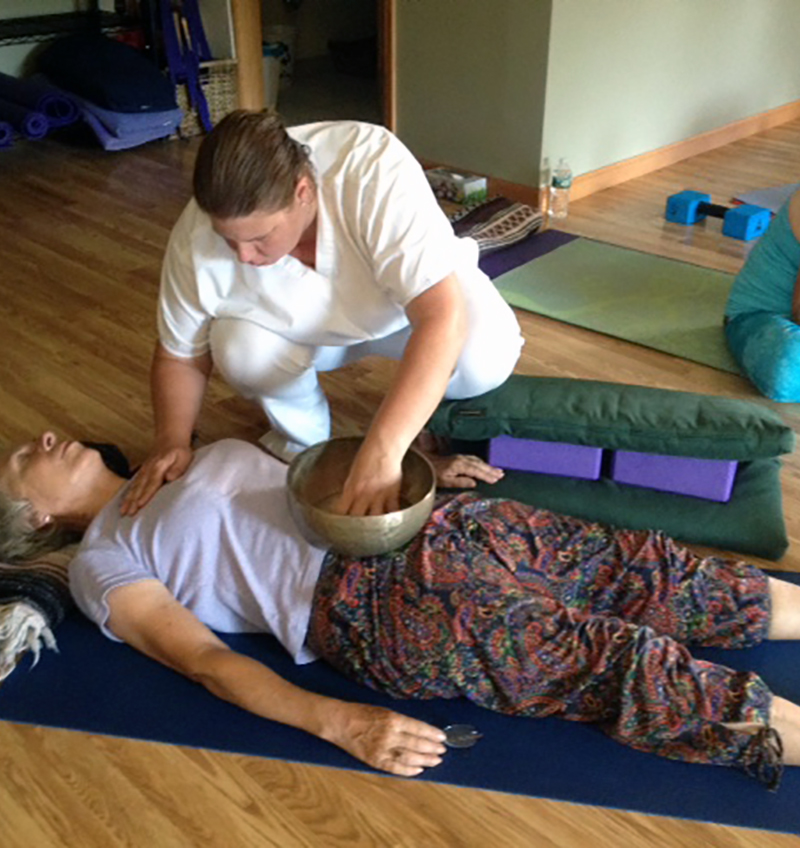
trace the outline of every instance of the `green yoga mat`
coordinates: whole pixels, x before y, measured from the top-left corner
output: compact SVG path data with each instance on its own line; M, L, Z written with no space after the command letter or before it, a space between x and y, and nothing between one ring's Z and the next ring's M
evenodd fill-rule
M723 312L734 276L726 273L582 238L578 238L546 254L497 277L495 283L507 302L514 306L575 325L600 332L732 373L741 373L727 347L722 326Z

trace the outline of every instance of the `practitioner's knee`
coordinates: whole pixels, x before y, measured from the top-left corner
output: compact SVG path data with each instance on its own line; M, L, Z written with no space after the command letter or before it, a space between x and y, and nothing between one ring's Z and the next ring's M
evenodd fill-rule
M510 312L510 321L505 315L492 326L473 328L465 343L453 374L446 389L445 398L453 400L474 397L498 387L511 375L519 358L524 341L514 315Z
M800 402L800 326L783 316L765 312L757 312L736 316L727 323L725 329L729 348L745 374L762 394L775 401L782 402Z
M227 382L245 397L270 396L279 396L311 370L315 349L288 341L266 329L249 321L231 318L219 318L212 321L210 337L213 361Z

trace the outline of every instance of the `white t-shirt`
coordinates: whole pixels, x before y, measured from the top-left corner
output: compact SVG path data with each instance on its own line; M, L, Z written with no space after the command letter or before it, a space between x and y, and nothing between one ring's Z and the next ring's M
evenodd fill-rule
M239 262L230 247L212 229L209 217L191 200L172 231L163 267L158 322L161 344L175 356L195 356L208 352L210 322L219 316L247 319L293 342L316 346L343 346L383 337L408 325L404 309L410 301L454 271L468 283L473 275L492 285L478 269L478 247L472 239L458 239L435 198L420 165L404 145L384 127L350 121L313 123L288 130L293 138L309 147L318 187L316 272L290 255L270 266L256 267Z
M146 579L159 579L178 601L212 629L221 632L262 632L274 634L299 664L316 658L304 645L314 590L326 551L305 543L290 514L285 485L287 467L253 445L229 438L197 451L184 477L162 487L149 504L132 518L120 516L120 502L126 487L104 508L91 524L69 570L70 588L78 607L112 639L116 638L107 627L109 613L107 597L110 590Z

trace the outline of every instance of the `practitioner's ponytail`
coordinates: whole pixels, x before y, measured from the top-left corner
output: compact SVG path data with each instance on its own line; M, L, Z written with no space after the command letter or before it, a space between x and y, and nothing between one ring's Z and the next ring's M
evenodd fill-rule
M232 112L222 119L201 143L194 168L193 187L195 199L202 210L216 218L227 219L247 216L256 211L275 212L289 207L293 201L295 189L300 178L304 176L313 177L308 149L290 137L280 116L271 110L253 111L240 109Z

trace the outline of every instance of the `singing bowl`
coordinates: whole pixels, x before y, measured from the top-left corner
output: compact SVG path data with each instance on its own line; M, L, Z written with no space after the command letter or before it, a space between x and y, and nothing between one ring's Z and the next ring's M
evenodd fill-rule
M362 437L342 437L328 440L309 447L294 458L290 464L287 481L290 510L305 539L316 546L328 548L345 555L368 556L385 553L404 545L422 528L432 511L436 485L435 472L429 460L413 448L408 451L402 463L401 502L404 508L377 516L350 516L333 513L325 508L341 492L354 458L362 443Z

